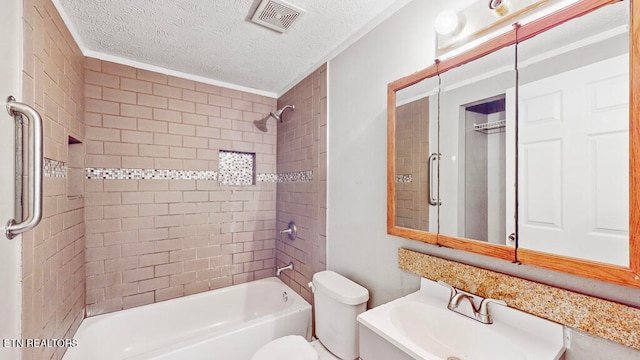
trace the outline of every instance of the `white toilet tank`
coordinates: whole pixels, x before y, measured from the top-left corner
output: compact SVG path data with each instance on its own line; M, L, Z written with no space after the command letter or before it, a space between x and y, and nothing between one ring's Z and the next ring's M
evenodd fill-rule
M344 360L351 360L359 357L357 315L366 310L366 303L369 297L368 290L356 283L332 271L323 271L314 274L312 281L314 289L314 306L316 335L322 344L335 355Z

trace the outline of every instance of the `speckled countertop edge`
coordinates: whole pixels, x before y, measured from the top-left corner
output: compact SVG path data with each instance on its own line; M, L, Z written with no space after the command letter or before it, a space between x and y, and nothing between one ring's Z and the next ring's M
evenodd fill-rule
M504 274L436 257L406 249L399 249L398 258L399 268L434 281L442 280L457 288L480 296L504 300L510 307L628 346L640 350L640 309L546 285Z

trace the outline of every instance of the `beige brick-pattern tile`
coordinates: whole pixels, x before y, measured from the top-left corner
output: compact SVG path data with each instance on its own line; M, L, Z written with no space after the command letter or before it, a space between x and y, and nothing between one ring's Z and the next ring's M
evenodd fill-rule
M124 308L147 302L152 296L130 298L124 302L127 297L154 292L154 302L215 288L223 282L217 278L229 276L232 283L256 278L255 272L272 273L275 262L275 201L263 201L262 198L275 199L276 184L262 183L250 189L232 189L216 186L218 190L198 191L196 181L121 180L122 184L135 183L111 189L117 196L105 196L106 187L96 192L86 192L86 198L93 204L90 208L93 217L102 219L91 220L91 226L102 235L100 247L90 249L87 266L107 273L110 271L117 276L108 278L122 281L113 283L101 281L102 292L92 290L93 310L101 301L111 304L118 302ZM229 211L223 210L225 204L234 203L233 198L241 199L256 209L250 215L241 208ZM137 284L139 293L126 295L108 289L121 284ZM269 240L254 240L267 235L255 234L244 229L256 227L257 218L264 229L258 231L271 234ZM217 192L228 194L219 200L210 201L209 194ZM110 198L123 200L121 204L111 204ZM96 270L95 275L87 274L88 278L103 276ZM130 189L142 189L154 191L130 191ZM119 180L103 180L111 183ZM145 224L138 227L134 224Z
M244 187L219 186L216 181L188 180L88 180L85 187L87 231L90 235L86 267L92 271L87 271L87 312L89 316L169 299L260 278L273 273L275 264L276 183L265 183ZM217 170L219 150L249 149L256 152L259 172L276 173L275 126L267 137L252 125L252 121L275 110L276 100L228 89L89 58L85 71L90 74L90 82L82 90L87 98L92 99L91 108L85 111L87 138L86 167L121 167L189 170Z
M100 291L85 291L85 276L87 272L98 275L105 271L101 266L85 268L85 252L86 242L85 231L84 198L76 196L67 197L67 178L45 177L43 185L44 203L43 219L35 229L22 235L22 338L72 338L84 316L85 303L100 301L105 295ZM70 136L85 143L84 111L86 106L84 93L89 94L90 106L107 114L115 112L119 104L103 100L102 88L92 84L99 81L112 86L116 80L95 70L95 63L88 64L88 73L85 78L85 59L50 0L26 0L23 5L24 48L22 81L23 85L23 101L32 106L43 116L45 157L69 163L68 140ZM23 348L22 359L62 359L65 348ZM92 219L102 218L101 209L94 208L88 212ZM110 134L99 134L95 137L110 139ZM102 245L102 238L94 237L93 242ZM92 118L93 123L101 123L102 118Z
M322 132L326 133L326 63L278 99L278 109L287 104L296 105L295 111L286 113L287 121L278 125L277 140L277 164L279 173L313 170L313 181L301 183L278 183L277 188L277 228L285 228L290 220L295 221L298 229L297 241L276 242L276 262L278 266L284 266L293 261L295 270L291 272L285 271L280 278L312 304L313 298L306 285L310 281L314 273L326 269L326 178L319 175L326 172L326 162L320 160L326 157L326 136L321 136ZM270 262L270 241L267 236L264 242L264 249L257 250L260 244L250 244L248 248L254 247L254 261ZM253 111L262 111L264 105L254 104ZM254 276L269 276L267 272L256 271Z

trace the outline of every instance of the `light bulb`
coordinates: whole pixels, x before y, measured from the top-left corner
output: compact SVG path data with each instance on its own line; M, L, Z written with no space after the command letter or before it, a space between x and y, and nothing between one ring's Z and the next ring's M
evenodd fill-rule
M494 12L497 16L502 16L506 15L509 11L508 3L507 0L490 0L489 3L489 9Z
M438 15L436 19L434 27L436 32L442 35L446 35L451 33L455 31L458 27L459 23L459 19L457 14L453 11L449 10L445 10Z

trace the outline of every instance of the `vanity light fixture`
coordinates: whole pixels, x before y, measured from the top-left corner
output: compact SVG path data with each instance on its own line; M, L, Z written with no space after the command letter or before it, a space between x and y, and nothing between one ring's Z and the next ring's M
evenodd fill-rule
M452 34L458 30L459 30L461 23L460 19L457 13L451 10L445 10L438 15L435 21L434 27L436 32L441 35L445 35Z

